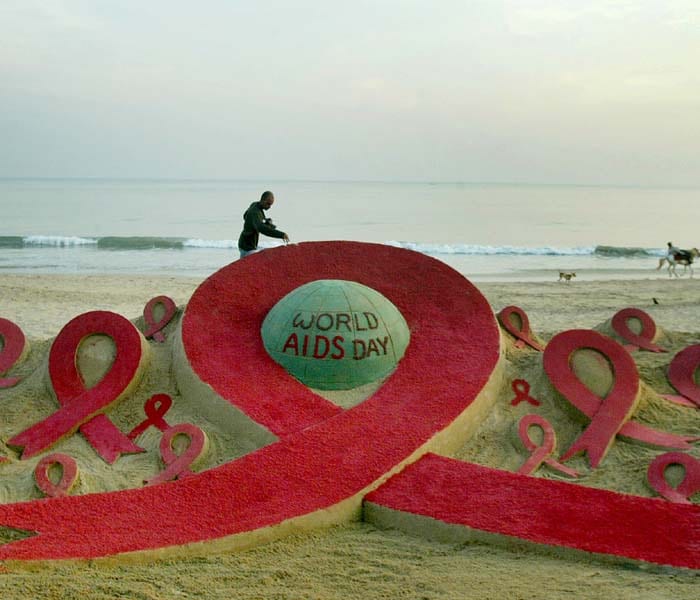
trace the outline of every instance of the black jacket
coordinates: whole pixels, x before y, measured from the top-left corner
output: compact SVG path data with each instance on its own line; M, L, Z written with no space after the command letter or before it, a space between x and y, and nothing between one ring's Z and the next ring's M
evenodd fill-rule
M256 249L258 245L259 234L281 239L285 237L285 233L277 229L265 216L264 211L259 202L253 202L245 212L243 216L244 220L244 226L238 241L238 248L245 251L251 251Z

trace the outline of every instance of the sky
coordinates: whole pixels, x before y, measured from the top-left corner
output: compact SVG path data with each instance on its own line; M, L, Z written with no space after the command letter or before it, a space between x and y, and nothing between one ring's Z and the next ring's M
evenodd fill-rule
M700 2L696 0L601 1L485 0L201 0L1 0L0 5L0 177L83 177L506 182L700 186Z

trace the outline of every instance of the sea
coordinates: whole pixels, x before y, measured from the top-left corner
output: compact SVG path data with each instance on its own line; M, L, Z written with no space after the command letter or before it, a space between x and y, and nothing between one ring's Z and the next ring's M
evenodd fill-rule
M386 244L420 252L443 261L475 281L556 281L560 271L575 272L577 279L651 279L669 276L656 268L668 241L682 248L700 246L700 188L513 184L505 183L182 180L88 179L0 179L0 274L133 274L205 277L238 258L237 241L245 209L269 188L277 200L268 213L277 227L287 233L292 243L324 240L351 240ZM262 248L278 245L281 241L263 237Z

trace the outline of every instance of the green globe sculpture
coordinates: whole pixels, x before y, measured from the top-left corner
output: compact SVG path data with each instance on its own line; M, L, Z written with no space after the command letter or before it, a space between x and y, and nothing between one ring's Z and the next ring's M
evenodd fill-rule
M317 280L301 286L284 296L268 313L261 327L261 333L264 346L269 355L292 375L307 386L321 390L347 390L382 379L395 368L403 356L410 339L410 331L401 313L386 297L371 288L355 282L340 280Z

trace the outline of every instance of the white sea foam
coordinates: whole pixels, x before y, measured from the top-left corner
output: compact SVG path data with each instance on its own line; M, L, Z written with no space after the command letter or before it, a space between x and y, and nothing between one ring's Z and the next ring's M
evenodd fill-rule
M64 247L97 245L99 239L93 238L87 238L74 236L46 235L31 235L23 237L23 243L28 246L45 246Z
M188 239L183 242L183 247L198 248L228 249L237 248L237 241L228 239L220 240L198 239Z
M501 246L458 244L421 243L398 241L387 241L388 245L412 250L431 255L505 255L524 256L582 256L593 255L596 251L596 246L576 247L555 247L551 246L535 247L521 247L505 245Z

